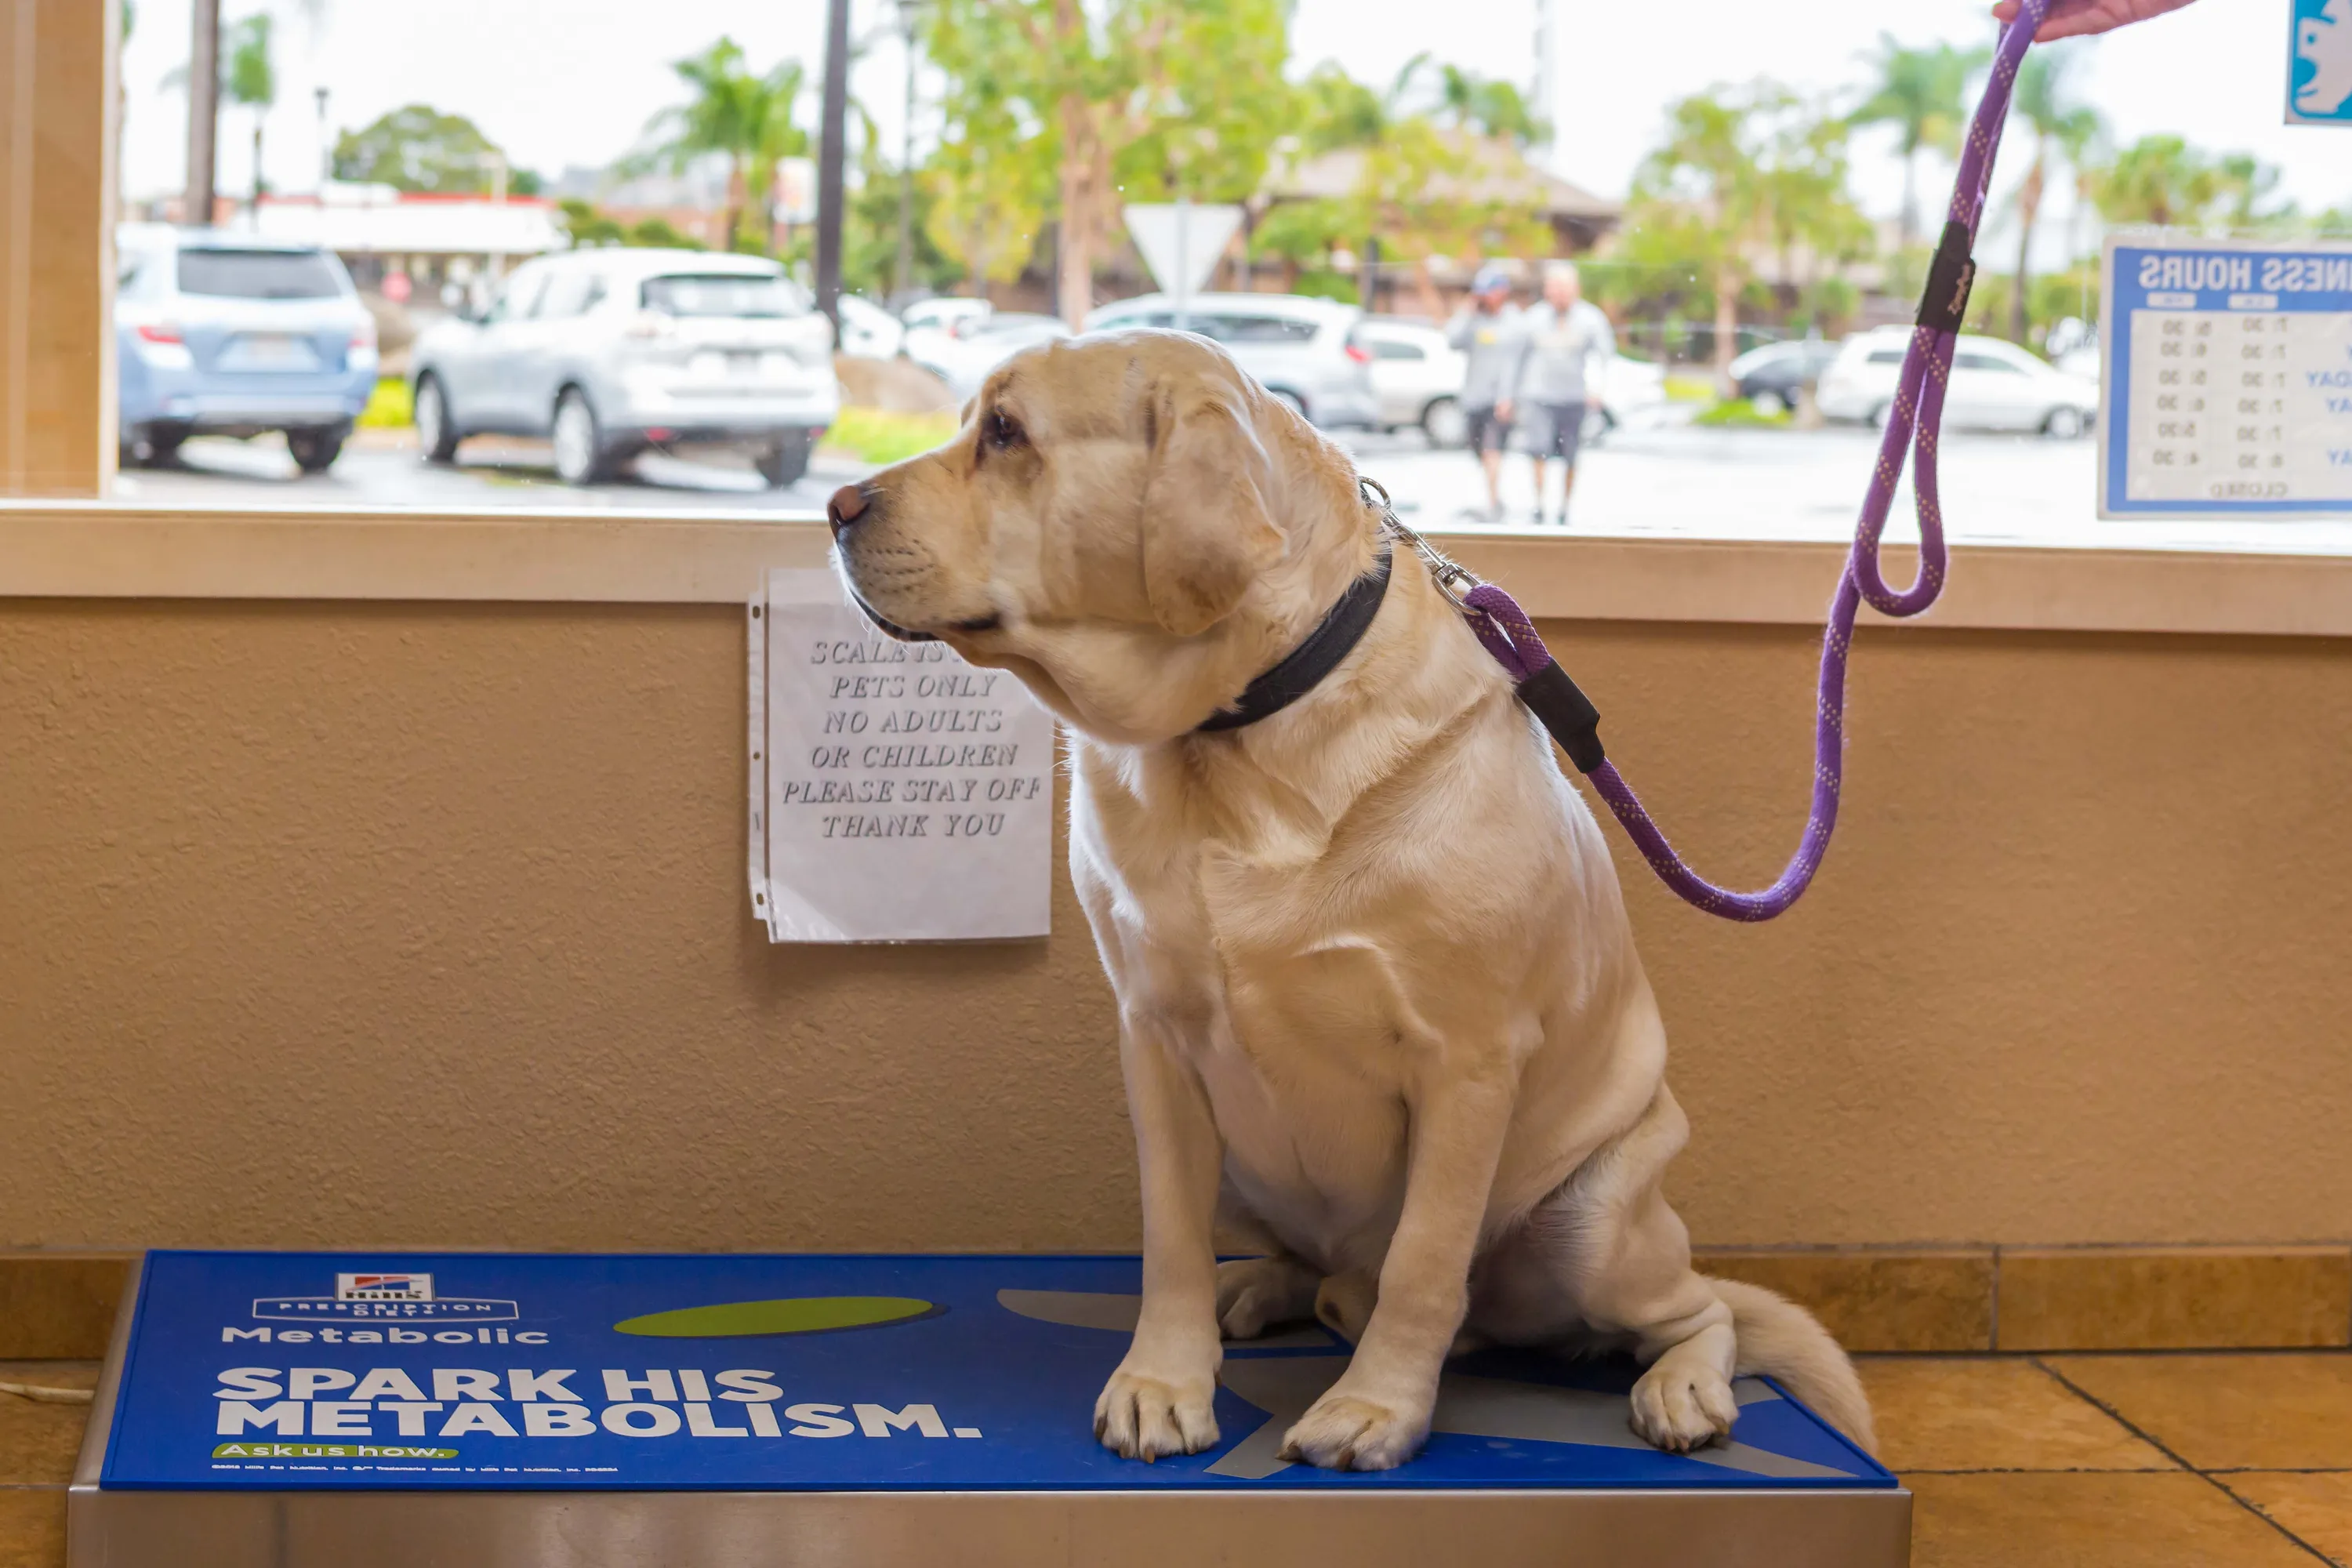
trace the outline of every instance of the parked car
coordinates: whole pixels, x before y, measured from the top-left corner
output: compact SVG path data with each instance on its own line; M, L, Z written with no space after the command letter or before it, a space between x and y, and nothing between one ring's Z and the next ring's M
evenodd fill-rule
M168 462L191 435L214 434L243 437L281 431L299 468L312 474L331 468L373 390L378 373L377 330L338 258L314 246L276 243L243 234L127 225L118 236L119 267L114 314L118 343L120 443L124 462Z
M1739 396L1748 400L1759 414L1775 415L1795 408L1802 387L1816 384L1840 352L1840 343L1822 339L1810 339L1765 344L1735 358L1728 368Z
M1957 341L1944 416L1948 427L1984 430L2039 431L2060 439L2082 436L2097 414L2098 384L2062 371L2005 341L1963 334ZM1848 338L1820 382L1816 401L1824 415L1834 419L1864 419L1882 426L1889 416L1912 327L1881 327Z
M1181 327L1218 341L1247 373L1318 426L1378 428L1384 421L1371 374L1372 352L1353 335L1364 316L1356 307L1320 298L1253 293L1210 293L1191 297L1180 323L1171 300L1156 293L1102 306L1085 319L1088 331L1139 327Z
M906 306L899 313L900 321L909 332L919 330L947 330L965 318L987 316L992 309L985 300L966 296L932 296Z
M1073 335L1061 319L1038 313L992 311L982 314L963 313L946 327L928 326L908 331L906 353L911 361L940 377L959 401L975 395L990 373L1010 356L1034 344Z
M425 458L448 463L466 437L492 432L551 437L558 477L573 485L605 478L622 461L648 447L711 447L750 450L758 471L772 486L791 484L804 474L814 445L837 416L840 395L832 363L834 329L777 263L763 258L719 253L616 247L581 250L534 259L516 270L488 310L440 322L419 337L411 357L415 424Z
M1599 379L1601 396L1596 406L1588 410L1585 439L1595 439L1602 431L1654 422L1668 403L1665 388L1665 369L1662 364L1617 353L1602 364Z
M1444 331L1413 317L1367 317L1356 329L1355 340L1371 353L1370 374L1379 403L1381 428L1391 431L1418 426L1433 447L1456 447L1466 444L1469 428L1458 401L1466 369L1466 356L1447 343Z
M838 301L841 353L858 357L887 360L898 356L904 346L907 330L901 321L885 309L858 296L844 293Z

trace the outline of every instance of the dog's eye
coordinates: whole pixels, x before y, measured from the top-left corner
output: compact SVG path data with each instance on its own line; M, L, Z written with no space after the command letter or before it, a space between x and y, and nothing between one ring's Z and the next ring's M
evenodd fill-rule
M1025 444L1025 434L1018 422L999 410L992 410L983 416L981 437L986 445L999 450L1010 449Z

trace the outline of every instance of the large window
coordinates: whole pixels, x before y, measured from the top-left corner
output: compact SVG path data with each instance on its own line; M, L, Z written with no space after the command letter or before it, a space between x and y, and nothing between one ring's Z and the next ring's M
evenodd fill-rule
M394 8L309 0L223 0L209 213L190 167L192 0L120 7L118 268L84 355L115 360L109 494L148 507L721 508L805 516L833 487L950 433L958 406L1006 356L1096 325L1177 325L1213 337L1305 417L1328 429L1428 527L1832 538L1864 488L1994 28L1977 0L1822 0L1802 21L1737 0L1600 9L1559 0L858 0L853 6L838 321L817 312L824 5L718 0L551 11L512 0L414 0ZM2352 166L2326 129L2281 125L2281 41L2269 21L2205 0L2164 20L2031 54L1996 177L1942 445L1948 513L1959 536L2081 538L2093 521L2101 363L2097 252L2110 230L2150 225L2266 237L2352 232ZM1241 214L1199 279L1176 280L1126 207L1176 203ZM1494 489L1473 443L1500 441Z

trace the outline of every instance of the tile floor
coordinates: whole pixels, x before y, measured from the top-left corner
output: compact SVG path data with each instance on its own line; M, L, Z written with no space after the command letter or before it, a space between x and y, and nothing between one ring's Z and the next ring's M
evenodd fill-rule
M2352 1568L2352 1352L1865 1357L1861 1364L1876 1408L1883 1458L1916 1494L1913 1563L1919 1568L2304 1568L2326 1562ZM55 1568L64 1561L64 1496L87 1408L37 1404L0 1394L0 1568ZM96 1363L0 1362L0 1381L89 1386Z

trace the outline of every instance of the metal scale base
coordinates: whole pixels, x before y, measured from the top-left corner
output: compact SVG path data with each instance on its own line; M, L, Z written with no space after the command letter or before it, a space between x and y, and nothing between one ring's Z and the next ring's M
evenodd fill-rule
M1894 1477L1766 1379L1741 1379L1735 1440L1688 1457L1657 1453L1626 1429L1632 1365L1486 1351L1450 1364L1427 1449L1408 1466L1379 1475L1337 1474L1280 1461L1281 1435L1346 1365L1347 1345L1311 1324L1228 1345L1215 1408L1223 1440L1209 1453L1148 1465L1117 1458L1093 1442L1090 1412L1136 1319L1139 1265L1133 1258L1006 1256L588 1256L150 1253L118 1323L68 1505L73 1568L572 1568L1082 1564L1551 1564L1884 1568L1907 1563L1911 1498Z

